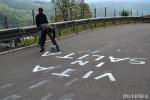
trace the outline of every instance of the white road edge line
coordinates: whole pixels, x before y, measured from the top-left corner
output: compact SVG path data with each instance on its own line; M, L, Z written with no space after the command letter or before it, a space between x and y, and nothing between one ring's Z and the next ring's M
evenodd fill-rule
M76 78L72 80L64 85L69 86L76 82L78 79L79 78Z
M3 89L13 86L13 84L8 84L1 86L0 89Z
M47 95L41 98L41 100L49 100L52 95L53 97L53 94L47 94Z
M46 81L41 81L41 82L33 85L28 88L28 89L32 89L40 86L48 82L50 80L44 80Z

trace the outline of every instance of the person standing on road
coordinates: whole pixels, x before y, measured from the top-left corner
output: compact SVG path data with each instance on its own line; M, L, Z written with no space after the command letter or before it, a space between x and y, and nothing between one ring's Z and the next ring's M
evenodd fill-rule
M46 24L42 24L41 27L42 34L41 35L41 41L40 45L41 47L41 51L39 52L43 52L44 51L44 47L46 39L46 37L47 33L52 43L55 47L57 49L53 50L52 51L52 52L56 51L60 51L59 46L56 41L55 38L55 33L56 35L55 30L55 28L53 26Z
M43 8L38 8L38 12L39 12L36 16L36 25L39 31L39 38L38 45L42 44L41 43L41 25L44 24L48 24L48 21L46 16L43 12Z

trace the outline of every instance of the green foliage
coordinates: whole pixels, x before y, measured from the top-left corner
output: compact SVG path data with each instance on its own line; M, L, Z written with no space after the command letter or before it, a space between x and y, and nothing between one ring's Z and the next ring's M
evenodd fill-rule
M130 14L131 13L127 10L122 10L120 13L121 16L129 16Z
M6 16L7 17L8 25L9 28L18 27L29 26L33 25L32 10L34 10L36 15L38 7L43 7L45 12L46 12L46 15L47 13L49 17L51 13L50 13L49 9L52 9L48 7L51 5L45 2L36 1L34 2L31 0L0 0L0 28L4 28L6 23L5 24L4 16Z
M66 21L76 19L87 18L92 17L92 13L91 12L88 4L82 2L82 0L51 0L52 4L53 2L54 8L58 9L56 10L57 12L56 11L57 15L56 13L57 17L57 21L62 21L60 20Z
M28 10L32 9L33 2L32 4L31 0L3 0L3 3L7 4L9 7L16 9L24 9Z
M93 17L92 14L92 13L88 4L86 3L82 3L84 4L80 4L80 7L82 14L85 14L81 16L81 18L85 17L83 18L89 18Z
M57 7L57 12L58 10L57 17L58 21L64 21L76 19L80 19L83 18L83 11L84 13L84 18L88 18L92 17L92 13L91 12L88 4L80 2L83 0L52 0L53 2L54 3L50 2L49 3L40 1L24 0L0 0L0 28L5 28L6 24L4 17L7 17L8 25L9 28L20 27L33 25L32 10L36 11L35 12L35 16L37 14L37 10L39 7L43 7L44 8L44 12L49 16L47 16L49 20L50 16L51 16L51 20L53 20L56 18L53 16L50 15L54 15L54 10L52 5L55 4L55 7ZM83 8L84 6L84 10Z
M17 8L11 7L15 5L12 3L11 5L9 1L8 3L7 0L4 1L1 1L0 4L0 13L1 25L2 23L4 27L6 25L4 25L5 23L4 16L8 17L7 18L9 28L14 27L18 27L23 26L32 25L32 21L31 10L27 10L19 8L21 9L18 9L17 6L19 5L16 5L16 7Z

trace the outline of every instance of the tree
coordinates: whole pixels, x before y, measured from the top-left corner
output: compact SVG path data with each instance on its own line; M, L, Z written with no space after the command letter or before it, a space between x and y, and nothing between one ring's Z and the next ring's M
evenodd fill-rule
M89 5L85 3L81 0L51 0L51 1L56 9L57 9L57 16L58 20L64 20L64 21L77 19L84 18L82 17L87 18L92 17L92 14L90 10Z
M130 14L131 13L127 10L125 10L123 9L120 13L121 16L129 16Z

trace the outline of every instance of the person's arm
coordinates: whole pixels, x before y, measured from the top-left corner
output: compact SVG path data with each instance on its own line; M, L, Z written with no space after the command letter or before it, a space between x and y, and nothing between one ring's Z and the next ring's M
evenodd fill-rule
M46 15L45 16L45 23L49 24L48 23L48 21Z
M39 25L38 14L36 17L36 26L39 27Z

